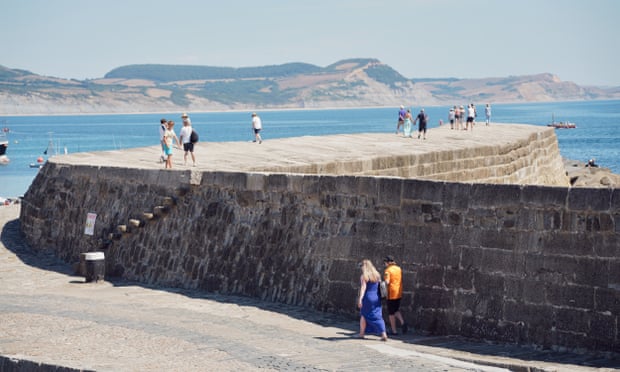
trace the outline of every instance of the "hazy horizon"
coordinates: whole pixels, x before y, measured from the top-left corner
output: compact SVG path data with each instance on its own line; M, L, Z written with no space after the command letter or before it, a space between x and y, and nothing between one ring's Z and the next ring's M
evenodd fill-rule
M516 2L485 0L397 0L380 3L369 0L355 0L296 2L235 0L215 3L192 0L180 0L173 3L161 0L101 1L59 0L24 0L17 2L2 0L4 6L0 18L0 66L27 70L40 75L79 80L100 78L113 69L124 65L143 64L186 65L238 67L277 65L293 62L308 63L323 67L344 59L357 58L375 58L389 65L408 78L452 78L465 79L529 75L549 73L581 85L620 86L620 73L616 67L620 52L615 46L620 27L616 19L620 11L620 2L612 0L527 0Z

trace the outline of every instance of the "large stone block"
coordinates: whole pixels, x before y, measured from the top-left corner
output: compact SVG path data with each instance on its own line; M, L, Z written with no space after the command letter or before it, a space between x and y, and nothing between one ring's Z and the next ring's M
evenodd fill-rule
M594 288L587 286L569 285L547 284L545 287L546 298L549 304L555 306L569 308L590 309L594 309L594 296L595 292Z
M475 293L483 296L494 297L503 297L505 294L504 280L505 281L504 277L500 275L488 274L477 270L474 274L474 287Z
M594 288L594 297L595 305L594 309L598 312L603 313L609 313L614 316L618 317L620 321L620 285L615 285L614 287L608 288Z
M454 307L454 293L446 289L442 289L423 286L418 286L414 295L414 303L416 308L440 310L451 309Z
M617 347L620 343L618 327L618 317L613 315L598 313L593 313L590 317L590 324L588 336L594 344L592 349L600 349L614 351L618 351Z
M584 309L564 308L558 308L555 310L556 314L556 328L560 331L567 331L577 333L588 333L590 330L590 319L591 317L588 311Z
M407 199L434 202L442 202L444 190L444 183L414 179L408 179L403 181L402 198Z
M572 210L585 211L610 211L612 196L613 189L601 188L571 188L568 197L568 208Z
M443 204L444 208L455 212L459 211L463 211L468 209L471 198L471 192L473 185L466 183L447 183L444 185Z
M357 311L357 293L359 289L359 283L354 288L350 282L331 282L328 288L325 301L319 310L335 312L356 313Z
M515 252L498 249L483 249L482 261L480 267L480 272L493 274L501 276L520 276L525 270L525 257L521 254Z
M358 265L363 259L356 260L346 259L338 259L333 261L330 265L328 277L330 281L335 282L346 282L357 283L359 288L359 280L361 273Z
M438 266L423 266L418 269L417 274L417 281L416 286L421 287L444 287L444 276L445 268Z
M378 199L379 203L388 206L400 207L403 181L404 180L396 178L381 178L378 182Z
M517 242L518 234L516 231L506 230L507 229L499 230L496 229L492 230L490 229L480 230L479 237L480 246L486 248L498 249L510 251L513 251L517 250Z
M553 335L553 331L556 325L555 312L553 308L544 305L532 304L527 304L520 302L511 302L505 306L505 320L512 323L523 326L524 332L522 336L524 341L529 342L536 340L536 343L545 347L550 347L554 344Z
M547 256L545 257L543 270L556 273L561 273L564 282L579 285L585 285L607 287L609 280L609 266L606 261L590 257L556 256Z
M473 279L474 281L474 272L470 270L465 270L456 268L448 268L445 270L444 285L448 288L455 289L459 291L469 291L473 290L474 286Z
M620 234L597 234L597 236L593 237L592 242L594 249L594 255L601 258L611 259L615 258L620 257ZM616 277L620 277L620 273L619 275Z
M476 184L478 183L472 185L470 197L470 206L488 208L489 206L500 207L515 207L515 208L521 204L521 187L518 185L505 185L483 184Z
M542 252L547 255L560 255L583 256L593 256L595 249L594 242L590 234L559 231L554 231L542 236L541 239Z
M463 317L461 321L461 332L462 336L480 339L486 337L491 337L496 340L513 342L517 337L517 330L514 324L504 322L500 322L496 319L492 319L481 317L472 316L470 317Z
M462 314L444 310L438 310L430 308L418 308L412 322L410 322L415 328L427 332L431 335L442 335L453 334L459 332Z
M564 208L566 205L568 200L569 188L563 187L554 187L531 185L523 186L521 193L521 201L526 205L531 205L544 208Z

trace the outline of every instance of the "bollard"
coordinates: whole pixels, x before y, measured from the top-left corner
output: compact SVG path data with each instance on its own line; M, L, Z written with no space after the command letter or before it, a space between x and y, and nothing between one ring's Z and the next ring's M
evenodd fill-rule
M103 252L89 252L84 254L86 266L85 269L85 282L96 282L100 280L104 280L105 274L105 257Z

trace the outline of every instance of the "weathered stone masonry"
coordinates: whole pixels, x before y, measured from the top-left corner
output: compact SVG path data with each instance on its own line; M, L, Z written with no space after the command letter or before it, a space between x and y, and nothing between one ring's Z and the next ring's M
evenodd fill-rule
M281 174L171 171L65 165L52 161L42 169L24 198L20 224L29 243L36 249L50 249L68 262L76 262L81 252L101 250L106 254L107 274L145 283L247 295L269 300L354 315L359 260L367 257L380 267L381 258L387 254L395 255L404 270L405 292L401 310L415 328L430 332L546 346L611 351L620 351L619 327L620 299L620 189L576 189L557 187L457 183L368 176L287 175ZM87 212L98 213L94 237L83 235ZM139 227L126 224L129 219L139 220ZM118 225L127 225L127 232L119 232ZM145 218L145 212L154 214L152 219Z

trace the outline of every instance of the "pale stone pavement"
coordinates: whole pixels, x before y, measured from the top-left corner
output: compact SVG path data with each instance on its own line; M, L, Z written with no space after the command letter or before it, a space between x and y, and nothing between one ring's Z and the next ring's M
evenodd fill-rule
M340 162L368 160L389 156L410 155L419 155L442 151L467 150L472 154L481 149L497 146L512 146L516 143L527 142L532 134L552 129L544 127L520 124L501 124L486 126L478 124L473 131L450 130L448 125L428 130L427 140L417 139L417 131L413 138L406 138L401 135L397 136L393 133L377 133L345 134L322 136L307 136L276 139L269 139L266 133L262 144L241 141L231 142L211 142L206 138L195 145L196 167L192 167L191 157L188 157L188 164L184 166L182 149L175 149L173 156L173 169L182 170L247 172L274 169L282 169L293 166L309 166L319 164L332 163L336 160ZM163 164L158 162L161 152L160 146L144 147L110 151L84 152L53 157L51 160L70 165L87 165L128 167L143 169L154 169L163 168Z
M468 342L456 338L427 336L417 333L394 337L385 343L372 336L362 341L352 338L357 329L357 321L303 308L245 298L174 289L152 288L136 283L116 282L84 283L84 278L73 275L70 266L47 254L33 252L22 239L19 232L19 205L0 207L0 356L77 369L104 371L359 371L594 371L609 371L620 367L620 360L507 346Z

